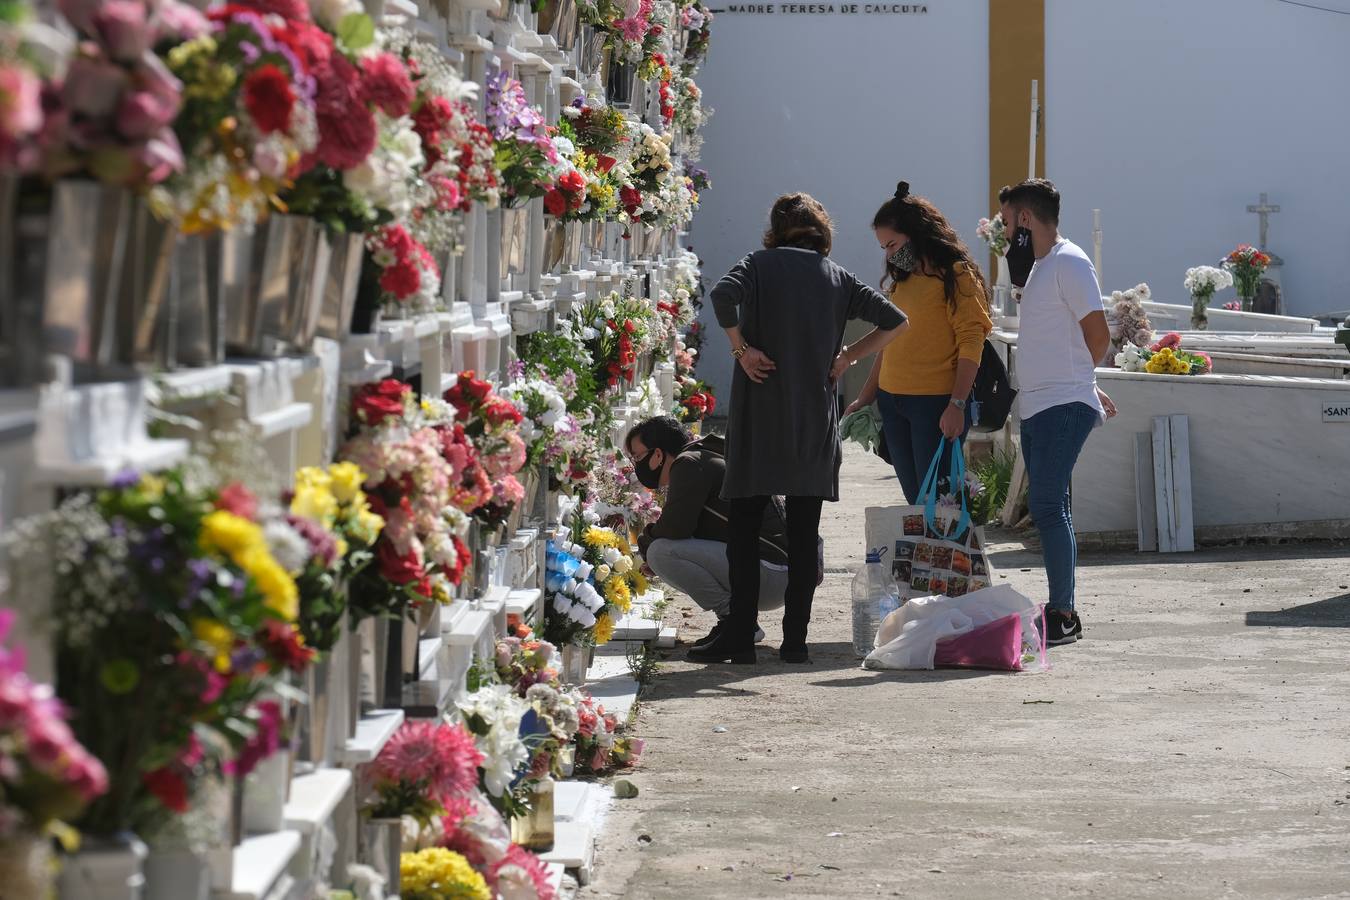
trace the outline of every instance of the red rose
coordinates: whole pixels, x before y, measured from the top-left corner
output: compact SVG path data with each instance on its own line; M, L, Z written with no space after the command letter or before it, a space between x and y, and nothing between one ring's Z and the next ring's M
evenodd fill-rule
M249 74L245 80L242 90L243 103L248 113L263 134L287 130L295 99L287 75L274 65L265 64Z
M635 333L637 329L633 321L631 320L624 320L623 328L626 333L630 335Z
M341 54L332 54L327 63L314 72L318 87L315 98L319 137L316 156L325 166L340 171L355 168L369 156L376 146L377 128L374 116L361 100L359 74L355 67Z
M258 500L252 492L240 483L233 482L220 490L215 505L215 509L224 510L246 519L256 520L258 505Z
M559 184L562 189L571 192L579 192L584 190L585 186L584 179L578 171L569 171L561 177Z
M489 382L476 378L476 374L472 369L459 373L459 379L456 387L462 391L471 400L476 404L482 403L491 393L492 387Z
M452 120L454 109L450 101L443 97L436 95L428 98L419 104L412 117L414 129L421 139L428 169L443 158L441 145L445 139L445 133Z
M411 235L402 224L392 224L385 227L380 234L379 241L382 245L392 251L399 260L405 260L412 254L417 244Z
M388 418L400 418L404 412L404 398L412 392L410 386L394 379L386 379L377 384L362 386L357 392L352 401L353 414L363 422L370 425L376 425Z
M420 272L416 266L408 262L400 261L384 269L381 274L379 281L381 289L401 301L407 300L419 290L421 283L421 277Z
M312 648L306 647L300 634L294 627L274 619L269 619L264 624L261 639L262 646L275 663L295 672L302 672L315 657L315 652Z
M597 163L599 171L603 174L607 174L617 163L617 159L613 157L601 154L597 156Z
M523 418L517 407L512 403L504 398L494 397L485 404L483 411L484 418L493 426L499 426L505 423L520 424Z
M427 576L416 551L411 549L408 554L400 556L391 540L381 539L378 545L376 555L381 575L392 584L405 585L420 581Z
M717 402L715 396L711 393L705 393L704 395L706 402L706 411L708 415L712 415L716 408Z
M334 53L332 37L318 27L309 22L291 21L283 28L271 30L277 41L289 47L305 69L306 74L313 74L328 65Z
M188 789L185 779L171 768L162 767L142 775L143 786L165 807L174 812L183 813L188 811Z
M548 191L544 197L544 205L547 213L554 216L561 216L566 212L568 205L566 196L559 190L555 188Z
M290 22L311 22L309 6L306 0L235 0L235 4L265 15L274 14Z
M363 99L377 107L391 118L398 118L408 113L414 96L414 89L405 66L399 58L389 53L382 53L362 60L363 75L361 89Z
M630 213L642 205L642 195L637 189L629 186L626 186L620 189L620 197L621 201L625 207Z

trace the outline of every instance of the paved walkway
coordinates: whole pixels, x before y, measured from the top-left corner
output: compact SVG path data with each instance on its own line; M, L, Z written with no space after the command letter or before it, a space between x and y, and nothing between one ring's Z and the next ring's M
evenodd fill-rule
M1031 898L1059 896L1190 898L1350 898L1350 550L1344 545L1217 550L1174 558L1121 554L1083 558L1079 598L1088 637L1077 645L1052 650L1053 672L1042 676L959 672L872 673L859 669L850 649L849 578L862 559L861 508L899 495L879 461L853 452L845 463L842 503L826 506L828 580L818 595L811 668L782 666L774 653L781 632L773 622L758 667L693 666L677 651L659 672L638 720L648 751L634 778L642 793L611 812L599 850L597 878L581 897L670 898ZM995 566L1015 587L1035 597L1045 592L1037 558L1016 544L995 545ZM682 620L685 641L701 635L710 622L702 615Z

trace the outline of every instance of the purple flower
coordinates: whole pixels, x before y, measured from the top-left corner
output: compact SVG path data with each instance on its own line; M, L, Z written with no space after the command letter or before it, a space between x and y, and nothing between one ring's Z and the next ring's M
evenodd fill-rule
M246 64L251 64L257 61L261 55L261 51L252 43L248 41L240 41L239 48Z
M140 475L135 469L127 468L118 473L111 481L111 486L116 489L121 490L129 489L139 483Z
M309 544L313 556L320 560L325 568L331 568L337 560L337 543L333 535L317 522L303 517L291 515L286 520Z
M242 646L231 653L231 663L233 670L238 672L247 671L257 664L265 659L266 654L260 648L248 646Z

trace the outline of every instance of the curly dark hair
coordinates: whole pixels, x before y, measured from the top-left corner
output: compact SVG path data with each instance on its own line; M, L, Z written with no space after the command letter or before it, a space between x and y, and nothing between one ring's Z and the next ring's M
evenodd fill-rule
M764 248L791 247L812 250L828 256L832 246L833 228L830 216L820 202L806 193L794 193L781 196L775 201L770 213L769 227L763 236Z
M909 194L909 183L901 181L894 196L883 204L874 216L872 228L885 227L908 236L919 259L942 279L948 304L954 304L957 296L957 267L961 263L975 280L987 303L989 295L987 282L967 247L936 206L927 199ZM898 269L887 262L882 288L908 279L912 273Z

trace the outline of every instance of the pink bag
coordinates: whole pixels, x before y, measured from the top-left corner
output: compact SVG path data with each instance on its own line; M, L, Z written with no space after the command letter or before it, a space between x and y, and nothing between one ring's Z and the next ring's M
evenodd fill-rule
M981 668L1008 671L1019 671L1023 670L1022 657L1022 623L1019 614L1011 614L965 633L937 642L934 663L935 667Z

